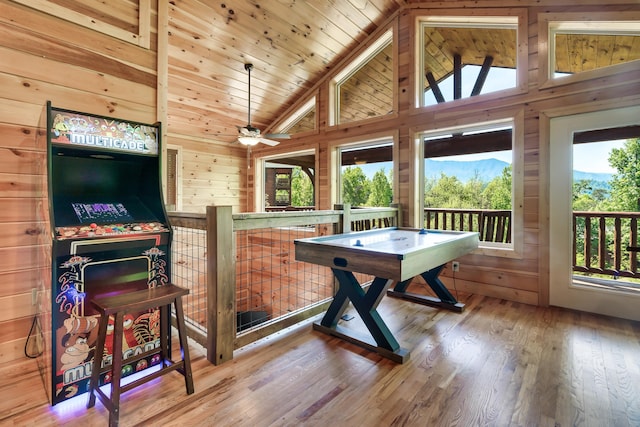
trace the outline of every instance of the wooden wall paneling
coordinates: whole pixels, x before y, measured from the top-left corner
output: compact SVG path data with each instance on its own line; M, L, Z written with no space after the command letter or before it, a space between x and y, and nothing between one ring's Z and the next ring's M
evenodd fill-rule
M38 244L40 240L39 234L43 232L45 223L41 222L8 222L6 223L0 222L0 236L3 236L0 240L0 247L32 246Z
M245 184L245 180L241 173L246 167L245 160L241 156L231 154L237 149L229 150L229 143L207 143L201 138L197 140L189 140L187 136L170 134L170 143L182 146L183 162L182 160L183 194L182 198L184 211L191 212L204 212L204 207L215 199L216 204L232 206L234 212L244 211L240 204ZM245 152L243 147L239 152Z
M10 92L11 96L22 101L32 103L41 109L42 93L47 93L49 99L59 107L63 105L67 108L79 111L88 112L120 118L120 114L129 120L140 121L144 123L153 123L155 119L155 101L150 106L135 101L121 100L114 102L114 98L99 92L93 93L72 89L55 84L51 85L45 82L30 80L18 77L9 77L0 74L0 83ZM156 94L150 90L148 94Z
M152 101L156 91L154 87L141 83L106 74L100 74L90 69L53 60L46 56L36 55L7 48L0 47L0 55L4 59L0 65L0 71L26 80L23 85L29 84L29 79L62 87L67 86L71 76L73 76L74 86L76 90L104 95L119 99L132 99L142 103L153 105L150 101Z
M18 222L43 220L38 214L36 208L38 200L42 201L42 199L38 199L19 197L2 197L2 209L0 209L0 223L5 222Z
M48 271L47 266L41 267L35 267L19 270L12 269L9 271L0 271L0 279L3 285L0 289L0 297L5 297L21 293L29 292L31 295L31 289L37 289L36 281L44 272Z
M42 147L37 146L37 138L46 138L43 131L41 131L39 136L36 136L37 128L33 126L23 126L4 123L0 123L0 147L5 147L9 149L37 150L43 152Z
M22 197L35 198L41 196L40 177L33 175L22 174L18 175L7 173L0 173L0 198L8 197L6 198Z
M128 43L44 14L40 13L4 0L0 5L0 33L3 37L3 46L28 52L35 55L43 55L53 60L81 66L115 76L128 77L135 81L144 82L153 87L155 83L154 75L156 62L155 53L147 49L140 48Z
M138 0L137 4L133 2L121 2L120 7L110 7L102 2L78 2L69 0L57 3L43 0L14 0L26 5L91 29L131 43L135 43L148 49L151 41L150 33L151 29L150 19L151 11L151 0Z
M42 170L42 166L46 161L44 153L36 151L13 148L2 148L0 145L0 171L8 173L20 174L31 173Z
M0 306L4 307L4 309L0 311L0 322L4 322L15 319L18 319L34 315L36 312L36 306L32 304L31 297L31 292L25 292L0 298ZM25 331L25 337L27 331Z
M0 321L0 363L7 361L6 358L7 353L2 350L3 343L11 342L13 348L18 344L23 344L33 321L31 313L27 316L23 316L10 320ZM31 300L27 303L31 306ZM31 297L29 292L29 298Z
M539 299L538 292L532 292L523 290L519 290L507 287L497 286L476 282L472 282L461 280L456 282L455 287L449 282L450 289L456 289L461 292L484 295L505 300L527 304L534 305L539 305Z

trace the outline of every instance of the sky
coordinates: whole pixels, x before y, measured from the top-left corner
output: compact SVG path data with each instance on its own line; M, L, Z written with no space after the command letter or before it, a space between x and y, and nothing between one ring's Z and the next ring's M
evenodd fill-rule
M585 172L610 173L616 173L615 169L611 168L608 162L609 153L614 148L621 148L624 144L626 140L618 140L613 141L593 143L575 144L573 147L573 169Z
M621 148L624 144L626 140L611 141L592 143L577 144L573 146L573 168L582 172L603 173L614 173L617 171L609 165L608 160L610 151L614 148ZM435 160L449 160L468 161L492 158L504 161L508 163L512 162L511 155L511 151L503 152L482 153L451 157L444 157Z

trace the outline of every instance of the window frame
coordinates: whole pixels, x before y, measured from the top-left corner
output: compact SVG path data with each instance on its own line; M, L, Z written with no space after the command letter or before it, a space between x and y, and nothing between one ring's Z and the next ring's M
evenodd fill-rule
M254 188L254 212L266 212L265 194L266 188L266 165L270 162L277 162L278 159L300 155L314 155L314 205L316 210L319 209L318 174L318 150L315 146L314 148L282 151L264 156L256 156L255 161Z
M471 118L464 124L441 127L433 127L416 132L416 151L417 175L418 179L415 198L418 202L415 207L420 211L415 213L421 227L424 223L425 163L424 149L424 138L454 133L475 131L510 124L512 128L512 207L511 222L512 234L511 243L480 242L478 249L474 253L490 256L521 259L524 255L523 251L524 245L524 122L524 111L520 110L492 120L481 120L475 121Z
M540 46L546 46L546 53L541 51L539 57L539 85L542 90L617 74L637 69L639 60L618 64L561 77L553 77L555 65L555 50L554 35L558 32L557 28L561 27L562 32L571 30L589 32L595 32L607 34L606 23L612 24L609 28L613 27L615 23L632 22L640 27L640 12L632 11L619 11L615 12L600 12L593 17L588 14L578 13L539 13L538 28Z
M277 129L277 133L289 133L289 130L294 126L307 114L313 109L315 109L314 120L314 128L303 132L296 133L295 135L301 135L310 134L318 132L318 126L319 122L318 117L317 95L314 95L297 108L283 120L272 128Z
M345 65L339 67L341 71L332 78L329 83L329 112L328 116L329 126L351 126L355 123L365 122L369 120L379 120L384 117L395 117L397 114L397 67L398 47L395 41L397 32L395 24L383 30L381 34L358 55L352 59ZM391 108L394 113L383 116L379 116L346 123L340 123L340 97L339 90L340 86L356 73L374 57L389 45L392 42L393 58L394 60L392 66L394 76L392 80L392 94L393 98Z
M445 102L444 104L449 105L454 102L458 105L485 101L527 92L528 88L528 10L520 8L510 8L506 9L474 9L472 16L467 9L445 10L433 10L416 12L414 18L414 43L415 51L414 72L414 98L413 103L414 109L421 111L428 109L442 108L442 104L424 106L423 86L425 78L423 74L424 64L423 51L423 40L424 22L445 26L477 26L481 27L505 25L509 21L516 21L508 24L516 28L516 83L514 87L465 98Z
M170 184L169 181L170 178L169 173L169 150L175 152L175 175L173 185L175 189L175 205L174 210L180 212L183 206L182 201L183 188L182 190L183 179L182 174L183 152L183 148L178 145L167 144L166 148L164 164L165 168L165 184L164 188L165 204L168 203L168 189Z
M372 135L368 139L363 137L339 140L336 141L329 147L330 153L329 159L330 163L330 182L336 183L330 187L331 201L331 206L338 204L342 204L342 185L341 158L342 150L356 149L371 146L382 145L389 142L392 142L392 163L393 179L392 186L393 192L392 203L397 203L398 198L399 172L399 167L398 162L394 160L399 158L399 149L398 145L399 137L399 133L397 130L390 133L388 132Z

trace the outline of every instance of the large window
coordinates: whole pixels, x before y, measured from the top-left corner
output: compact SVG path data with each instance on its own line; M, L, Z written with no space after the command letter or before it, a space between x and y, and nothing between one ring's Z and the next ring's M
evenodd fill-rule
M515 149L514 119L504 120L425 132L420 135L424 150L423 197L424 211L423 226L427 228L472 231L480 232L481 247L497 249L515 249L514 242L522 224L522 156Z
M333 111L331 118L333 125L346 123L388 115L394 112L394 85L393 42L392 33L390 29L382 36L375 43L334 78L332 87Z
M422 17L419 24L420 58L418 72L418 92L417 106L428 106L483 94L514 88L518 85L518 69L519 65L518 50L518 16L483 16L479 17L451 16Z

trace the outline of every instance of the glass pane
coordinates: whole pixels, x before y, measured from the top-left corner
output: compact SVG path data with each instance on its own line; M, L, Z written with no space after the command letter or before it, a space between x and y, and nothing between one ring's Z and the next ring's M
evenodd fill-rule
M428 228L480 232L480 241L498 243L511 243L512 201L513 195L512 172L512 128L484 130L480 132L469 132L430 138L425 140L424 179L424 226Z
M623 140L615 140L581 143L574 141L573 150L573 192L572 196L573 222L573 261L574 283L604 289L612 289L640 293L640 271L638 267L638 253L640 249L638 239L640 212L640 139L632 138Z
M387 207L393 202L393 182L392 143L386 143L341 150L341 159L342 203L348 203L354 207Z
M553 73L555 77L603 68L640 59L640 35L618 35L596 34L576 31L571 33L555 33L555 53Z
M339 104L339 123L346 123L369 118L383 116L393 112L393 44L389 43L356 71L337 85Z
M464 26L429 24L423 23L422 42L422 62L425 70L422 76L424 95L422 106L430 105L516 87L517 47L517 31L514 23L512 28L496 28L491 28L486 25L476 27L472 25ZM461 76L458 86L455 82L454 76L457 69ZM495 18L496 24L507 18Z

